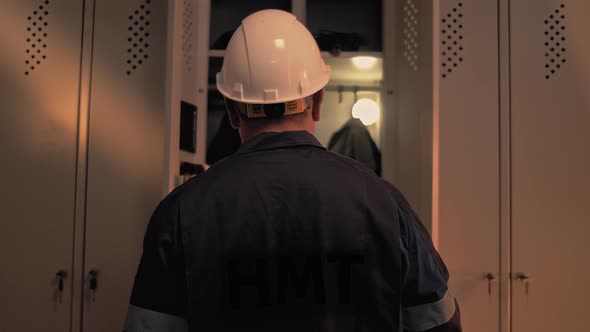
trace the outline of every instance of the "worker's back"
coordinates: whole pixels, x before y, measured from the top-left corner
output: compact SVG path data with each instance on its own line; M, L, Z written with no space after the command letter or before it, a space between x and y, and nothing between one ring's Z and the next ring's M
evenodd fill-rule
M268 133L255 138L240 149L239 153L214 166L205 174L187 184L181 195L180 219L183 230L188 231L184 239L184 247L187 258L190 294L189 316L197 331L204 327L208 330L300 331L394 331L399 323L400 299L400 264L399 223L397 219L397 207L390 190L384 182L358 163L324 150L308 132Z
M306 131L261 134L246 142L236 154L219 162L169 195L156 210L146 233L143 254L134 285L126 328L128 332L140 331L145 326L166 331L401 331L425 331L435 328L439 331L460 331L459 313L447 287L448 275L426 232L398 191L359 163L326 150Z

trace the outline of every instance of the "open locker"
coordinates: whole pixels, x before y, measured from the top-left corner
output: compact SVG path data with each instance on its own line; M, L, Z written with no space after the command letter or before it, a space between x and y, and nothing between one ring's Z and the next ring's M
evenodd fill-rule
M331 136L352 117L353 104L359 99L367 99L373 101L368 111L373 119L367 121L367 131L374 142L379 145L381 134L380 127L382 71L382 1L374 1L367 3L352 1L343 2L323 1L306 2L302 1L259 1L250 3L242 1L212 1L211 6L211 23L209 65L208 69L207 134L207 162L212 163L234 152L239 144L239 135L230 127L222 96L216 89L216 75L221 69L225 48L233 31L239 26L241 19L256 11L264 9L278 9L291 12L307 25L320 45L326 63L332 67L332 77L325 94L322 115L322 119L318 124L316 136L324 146L328 147ZM337 10L341 15L327 18L322 14L327 10Z

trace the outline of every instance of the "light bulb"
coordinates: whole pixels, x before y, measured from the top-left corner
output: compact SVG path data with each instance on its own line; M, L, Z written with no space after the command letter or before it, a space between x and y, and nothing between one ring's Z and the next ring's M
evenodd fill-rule
M374 100L363 98L357 101L353 106L352 112L352 116L361 120L361 121L365 126L369 126L377 122L379 118L380 108L378 104Z
M373 67L376 63L378 59L374 57L368 56L359 56L351 58L351 60L355 66L359 69L369 69Z

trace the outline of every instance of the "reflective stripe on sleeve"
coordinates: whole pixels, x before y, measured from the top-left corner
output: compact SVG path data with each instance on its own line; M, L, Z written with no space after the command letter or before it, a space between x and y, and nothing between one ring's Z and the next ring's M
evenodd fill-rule
M425 331L444 324L452 318L456 309L454 297L448 291L440 301L404 308L402 308L402 316L403 328L412 331Z
M158 312L131 305L129 305L127 317L124 328L124 332L148 332L155 331L178 332L188 332L188 325L186 320L176 316Z

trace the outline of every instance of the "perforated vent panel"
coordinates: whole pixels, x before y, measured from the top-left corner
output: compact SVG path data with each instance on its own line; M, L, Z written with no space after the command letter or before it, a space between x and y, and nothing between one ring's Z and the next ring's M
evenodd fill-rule
M182 49L185 66L187 71L192 71L192 59L193 47L192 42L193 36L192 32L193 28L193 8L191 2L188 0L184 0L183 19L183 28Z
M546 61L545 67L546 71L545 79L550 79L566 63L566 54L567 50L565 45L566 43L565 6L563 3L559 8L549 15L545 21L545 35L546 39L545 44L546 51L545 55Z
M127 52L128 56L127 63L128 64L127 75L130 75L148 60L149 56L148 50L150 46L149 42L150 38L150 31L151 0L144 0L138 7L129 17L129 25L128 30L129 34L128 39L128 47Z
M451 9L441 20L441 69L442 77L445 78L459 67L460 63L464 61L463 54L464 49L463 42L464 37L463 32L464 27L463 22L463 2L459 2L456 6Z
M35 7L30 16L27 17L27 43L25 64L26 66L25 75L30 75L43 61L47 59L47 50L48 28L49 24L48 20L49 16L49 0L45 0Z
M419 44L420 37L418 29L419 29L419 16L420 12L418 6L414 0L407 0L404 6L404 34L403 38L404 48L404 56L410 68L416 71L419 69L419 63L420 59L419 56L420 42Z

